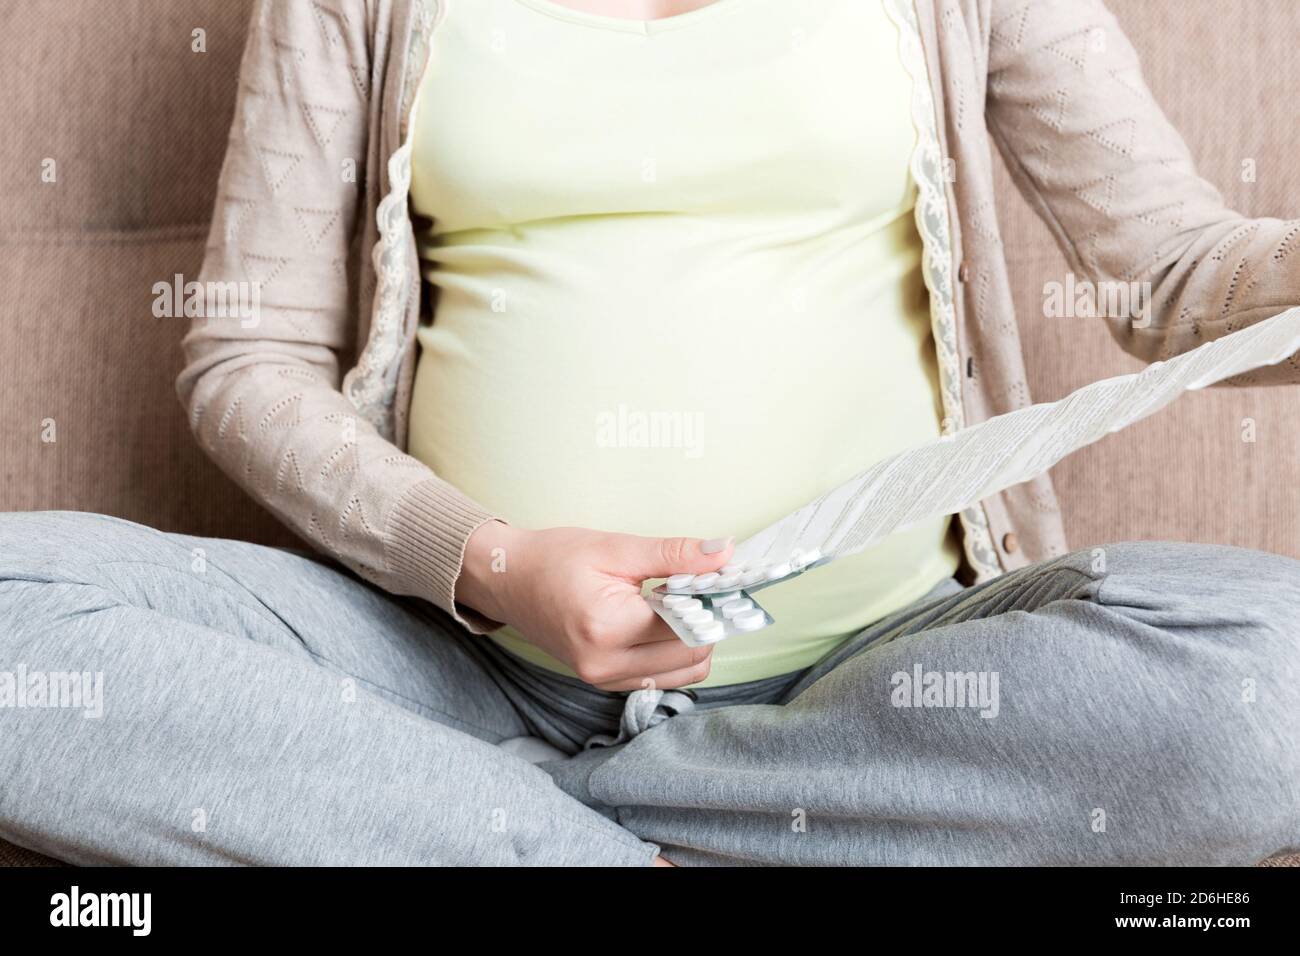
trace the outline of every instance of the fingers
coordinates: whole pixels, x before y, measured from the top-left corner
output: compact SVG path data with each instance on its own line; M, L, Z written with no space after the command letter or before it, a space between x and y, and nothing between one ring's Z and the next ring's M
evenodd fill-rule
M661 682L671 674L676 686L701 680L707 675L713 649L712 645L694 648L683 643L638 594L618 616L627 628L621 634L622 646L616 649L608 648L601 667L602 673L590 675L598 679L587 682L610 690L616 683L620 689L636 689L644 679L654 679L658 686L668 686ZM703 666L702 676L690 676Z
M638 646L654 644L669 641L680 641L672 630L650 606L638 591L631 598L624 607L620 608L619 615L621 643L628 649Z
M713 646L690 647L669 632L670 640L657 639L619 648L605 648L603 652L578 662L574 668L579 677L587 683L607 689L615 686L636 689L639 681L648 677L655 679L678 672L692 672L704 665L702 676L687 677L686 682L700 680L707 674Z
M734 555L733 539L653 538L622 534L601 534L583 550L585 564L576 582L566 579L559 591L567 590L574 603L560 621L559 655L584 682L605 689L636 689L647 679L662 687L676 687L698 682L708 676L712 647L692 648L680 641L640 594L643 580L678 573L703 573L721 567Z
M596 685L600 689L610 691L631 691L649 687L654 687L665 690L683 687L703 681L710 674L712 647L697 649L707 652L702 660L689 666L647 677L634 677Z
M630 577L648 578L663 577L679 573L702 573L715 570L725 564L733 554L735 540L731 538L706 540L685 537L653 538L619 534L615 558L620 566L612 570Z
M604 689L634 690L642 686L644 681L653 681L655 686L670 688L698 682L708 675L714 646L691 647L683 642L637 592L619 610L622 646L613 656L606 659L606 674L599 675L604 680L588 682Z
M623 671L623 676L644 676L691 668L710 659L714 646L690 647L674 635L673 640L642 644L626 648L617 660L617 664Z

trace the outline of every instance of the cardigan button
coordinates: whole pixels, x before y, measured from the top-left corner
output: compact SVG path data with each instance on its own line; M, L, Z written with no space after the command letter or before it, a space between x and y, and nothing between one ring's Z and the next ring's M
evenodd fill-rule
M1013 532L1007 532L1002 539L1002 546L1005 553L1012 554L1016 553L1019 549L1019 545L1018 536Z
M958 270L958 278L960 283L968 283L970 276L970 268L967 262L963 261Z

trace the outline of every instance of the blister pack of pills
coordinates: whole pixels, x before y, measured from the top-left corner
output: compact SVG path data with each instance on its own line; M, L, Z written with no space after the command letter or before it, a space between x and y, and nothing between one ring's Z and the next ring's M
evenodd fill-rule
M697 595L668 589L665 584L646 595L650 605L684 643L693 647L709 645L739 634L753 633L774 623L773 618L744 590Z
M752 592L788 579L830 561L818 548L804 550L794 549L787 555L773 559L757 559L725 565L717 571L697 575L681 574L670 576L662 587L664 592L714 596L741 590Z

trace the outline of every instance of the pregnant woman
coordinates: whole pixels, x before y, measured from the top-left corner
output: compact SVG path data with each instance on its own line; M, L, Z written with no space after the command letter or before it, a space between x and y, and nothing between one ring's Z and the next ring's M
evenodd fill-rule
M994 143L1081 278L1151 283L1150 321L1105 315L1122 346L1151 361L1277 313L1300 294L1291 223L1243 219L1223 207L1146 91L1132 49L1097 0L281 0L256 7L202 281L250 283L260 294L256 322L213 314L194 322L178 387L199 441L227 473L328 557L173 535L87 514L6 515L0 523L0 641L26 667L103 672L103 718L19 709L2 715L0 836L76 862L699 864L1249 863L1300 844L1300 562L1216 545L1133 542L1069 553L1049 480L1043 477L762 593L776 626L700 650L677 641L641 598L644 580L722 567L738 541L887 455L1029 403L991 197ZM1251 381L1298 381L1294 359Z

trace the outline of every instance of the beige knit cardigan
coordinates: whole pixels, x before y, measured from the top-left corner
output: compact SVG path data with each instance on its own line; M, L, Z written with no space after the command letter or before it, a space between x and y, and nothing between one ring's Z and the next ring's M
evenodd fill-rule
M493 515L403 451L420 316L427 313L408 206L411 159L409 121L432 33L451 0L262 0L256 8L241 68L239 95L200 282L255 284L261 302L255 322L217 315L196 319L184 342L187 364L177 384L198 441L226 472L312 544L390 592L424 597L478 632L494 625L452 601L467 537ZM1277 313L1300 299L1300 257L1292 256L1300 223L1244 218L1225 208L1216 190L1196 175L1188 151L1144 85L1136 55L1100 0L880 0L900 27L900 51L913 77L917 209L946 428L961 428L1030 403L995 209L990 144L996 144L1024 195L1050 227L1078 280L1151 283L1150 324L1108 319L1120 346L1147 360L1168 357ZM1066 549L1051 479L1043 476L985 500L959 515L967 579L982 580ZM1295 359L1249 375L1251 384L1300 381L1300 364Z

